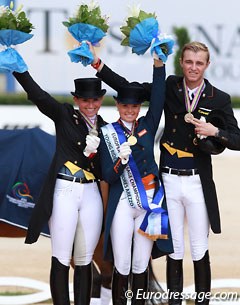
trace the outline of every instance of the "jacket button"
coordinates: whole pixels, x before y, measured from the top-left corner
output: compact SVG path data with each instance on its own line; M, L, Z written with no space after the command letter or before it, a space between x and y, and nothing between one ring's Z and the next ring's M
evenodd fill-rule
M143 152L145 149L145 147L142 147Z
M88 171L90 171L90 168L85 169Z
M173 146L175 144L172 142L171 141L170 146Z
M79 145L81 145L81 142L76 143Z
M147 173L148 172L144 171L144 175L147 175Z
M145 163L148 161L144 160L142 161Z
M188 148L186 146L184 150L187 151L188 151Z
M174 115L174 119L177 119L179 117L176 115Z
M172 131L174 134L176 131L175 127Z
M196 137L193 139L193 144L196 145L198 145L198 141Z
M79 162L75 160L74 163L75 164L77 164Z

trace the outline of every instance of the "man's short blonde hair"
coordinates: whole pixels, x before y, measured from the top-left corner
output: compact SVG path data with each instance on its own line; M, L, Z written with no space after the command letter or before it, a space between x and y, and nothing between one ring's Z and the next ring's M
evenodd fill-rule
M181 60L183 60L184 54L186 50L190 50L196 53L199 51L203 51L207 53L207 61L208 63L210 59L210 55L208 47L204 44L200 42L194 41L189 43L188 43L183 46L181 53Z

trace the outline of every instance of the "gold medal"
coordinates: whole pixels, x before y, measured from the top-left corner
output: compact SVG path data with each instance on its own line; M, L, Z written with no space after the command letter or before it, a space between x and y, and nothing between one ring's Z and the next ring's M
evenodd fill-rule
M189 113L185 114L184 119L186 123L191 123L191 122L194 117L192 113L188 112Z
M131 135L132 136L129 136L127 140L128 142L131 146L136 144L137 142L137 138L135 136Z
M93 128L89 130L89 135L93 135L98 136L98 131L94 128Z

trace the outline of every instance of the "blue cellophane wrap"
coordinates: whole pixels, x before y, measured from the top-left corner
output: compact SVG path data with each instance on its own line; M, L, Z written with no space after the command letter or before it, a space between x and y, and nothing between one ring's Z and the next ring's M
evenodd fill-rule
M89 47L85 41L89 41L94 45L96 45L106 34L99 28L89 24L82 23L78 23L69 27L68 30L71 34L77 41L82 42L81 46L74 49L68 52L68 54L72 62L76 62L74 63L80 62L85 66L86 66L92 63L94 58L89 48Z
M21 73L22 73L28 70L28 68L26 64L21 56L18 52L18 51L11 47L13 45L17 45L23 43L28 40L32 38L33 36L34 35L30 34L16 30L6 29L8 30L0 30L0 44L5 47L6 47L6 49L0 52L0 71L7 72L5 71L11 72L15 71Z
M138 55L143 55L147 50L150 46L153 39L157 37L159 33L159 28L158 21L153 17L151 17L144 20L138 24L131 30L129 38L129 46L132 47L132 52L137 54Z
M152 56L154 51L157 54L158 58L162 60L165 63L167 61L168 55L172 54L173 52L174 41L171 37L167 37L161 38L159 40L158 36L153 42L151 46L151 52ZM161 45L165 44L167 48L167 54L164 53L161 48Z

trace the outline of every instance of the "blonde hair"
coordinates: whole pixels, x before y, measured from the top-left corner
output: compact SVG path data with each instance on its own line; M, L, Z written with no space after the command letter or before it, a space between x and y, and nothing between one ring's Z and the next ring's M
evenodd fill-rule
M192 51L196 53L200 51L203 51L207 53L207 61L208 63L210 59L210 55L208 47L204 44L200 42L194 41L189 43L188 43L184 45L181 52L181 56L180 59L183 60L184 54L186 50L188 50Z

